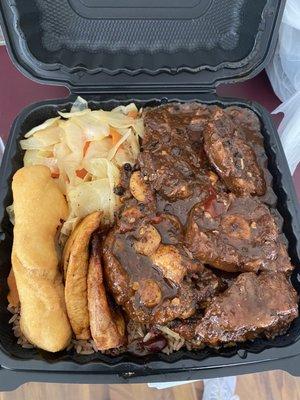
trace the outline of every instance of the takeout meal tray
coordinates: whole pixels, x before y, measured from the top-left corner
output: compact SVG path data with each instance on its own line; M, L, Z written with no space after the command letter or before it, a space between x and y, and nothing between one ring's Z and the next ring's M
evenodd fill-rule
M10 316L6 309L6 280L10 266L10 255L12 240L12 228L4 208L11 203L12 199L10 183L12 175L22 164L22 153L18 142L25 132L46 119L55 116L58 110L70 109L73 98L65 100L54 100L35 104L24 109L15 122L6 149L1 170L0 215L2 222L1 229L4 233L0 246L2 276L1 282L5 290L1 292L0 303L0 319L2 328L0 332L1 354L1 365L15 372L21 370L20 375L14 373L15 379L10 385L18 385L18 381L37 380L56 381L59 372L59 381L72 382L141 382L177 380L220 376L280 368L299 375L300 371L293 359L300 353L300 317L293 323L288 333L273 340L260 339L222 350L208 349L191 352L181 350L170 355L158 354L141 358L128 354L112 357L100 354L86 356L72 355L65 353L51 354L33 349L21 349L17 344L8 323ZM140 96L134 98L129 95L117 96L112 99L108 96L101 96L101 100L97 100L96 96L88 103L91 108L111 109L118 104L126 104L133 101L139 106L156 105L168 101L196 101L208 104L215 104L225 107L233 105L248 107L258 115L261 121L268 163L268 168L273 177L273 188L278 200L277 207L284 220L283 230L289 242L289 253L294 265L299 268L300 239L299 211L291 177L278 135L267 112L258 104L235 99L221 99L211 95L187 95L181 94L170 96L162 94L162 97ZM298 271L296 267L292 277L293 284L300 294L300 286L297 277Z
M207 58L211 65L203 64L204 52L197 53L193 48L183 47L183 53L162 47L159 53L150 51L145 40L143 49L136 50L139 66L125 63L126 55L133 54L131 49L108 52L87 46L90 42L86 41L74 51L73 44L65 41L57 51L51 51L49 34L56 33L51 23L56 26L57 13L53 18L38 17L35 13L60 9L57 1L49 2L38 0L28 2L4 0L0 6L2 22L10 54L19 69L35 80L65 84L71 89L70 98L45 101L28 106L19 115L13 124L1 167L0 180L0 280L2 289L0 295L0 390L9 390L29 381L97 383L151 382L209 378L275 369L281 369L300 376L300 317L293 322L287 334L277 337L273 340L259 339L232 347L194 351L180 350L169 355L161 353L143 357L138 357L128 353L113 357L105 354L81 355L64 352L52 354L36 349L23 349L18 345L8 322L11 315L7 310L7 277L9 272L13 228L9 221L5 208L12 203L11 180L14 172L22 166L22 151L18 142L31 128L56 115L58 110L69 110L78 93L87 99L91 108L110 110L118 105L133 102L139 107L157 105L168 102L194 101L226 107L234 105L251 108L260 119L268 163L267 167L273 178L273 189L277 199L276 207L283 218L283 231L288 241L289 254L295 267L292 277L294 287L300 295L300 283L298 276L300 265L300 232L299 211L293 183L277 132L267 111L258 104L245 100L218 97L215 92L216 83L235 81L250 76L262 68L269 58L274 47L284 2L274 0L258 1L254 8L252 1L242 0L221 2L229 7L239 5L235 12L251 12L250 7L256 10L250 18L261 16L260 22L254 26L246 26L238 19L240 29L236 28L242 42L254 37L254 41L248 43L250 50L242 60L234 61L234 57L222 55L228 60L227 64ZM123 7L124 14L114 19L106 1L99 1L107 15L97 14L92 21L87 13L95 2L89 1L64 0L60 4L70 6L64 15L70 19L75 7L85 20L81 34L89 25L88 21L99 29L102 21L130 20L130 10ZM203 6L203 16L217 1L195 1L186 6ZM162 23L172 15L174 21L181 21L179 10L156 18ZM154 1L151 13L159 13L159 6ZM148 14L145 10L139 10L141 21ZM229 16L221 10L219 20ZM37 37L40 28L44 35L40 41ZM125 4L120 0L118 13ZM189 21L188 10L185 18ZM31 18L37 18L33 24ZM62 38L66 38L60 31Z

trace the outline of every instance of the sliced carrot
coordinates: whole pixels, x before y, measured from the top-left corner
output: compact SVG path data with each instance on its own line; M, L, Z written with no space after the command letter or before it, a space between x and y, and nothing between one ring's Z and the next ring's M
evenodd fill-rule
M115 128L111 127L110 128L110 135L112 138L112 144L113 146L118 143L122 136L121 135Z
M135 117L136 119L138 115L138 111L136 110L132 110L128 112L127 115L128 116L135 119Z
M7 296L8 302L15 307L19 304L19 296L16 283L15 278L12 267L11 269L7 279L7 283L9 288L9 292Z
M88 149L91 142L90 141L86 141L83 148L83 155L84 157Z
M87 171L87 170L83 168L79 170L76 170L76 176L82 179L84 179L84 178L88 172Z
M59 178L60 175L59 172L52 172L51 175L52 178Z

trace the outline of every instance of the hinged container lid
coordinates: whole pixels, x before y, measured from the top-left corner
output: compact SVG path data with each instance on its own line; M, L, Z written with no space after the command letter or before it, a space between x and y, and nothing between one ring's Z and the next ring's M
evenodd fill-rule
M3 27L11 57L22 72L35 80L67 85L76 92L147 90L154 91L164 89L213 91L219 83L245 79L261 70L273 49L285 1L274 0L115 0L1 0L0 8Z

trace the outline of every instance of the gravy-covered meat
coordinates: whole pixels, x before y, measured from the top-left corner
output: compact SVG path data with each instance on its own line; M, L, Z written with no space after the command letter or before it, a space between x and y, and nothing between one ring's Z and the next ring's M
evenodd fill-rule
M257 134L260 130L260 123L259 119L255 113L249 109L236 106L232 106L225 109L224 110L226 114L230 117L233 123L237 130L245 134L249 133L250 135Z
M209 178L201 170L201 164L197 156L192 154L192 149L187 147L181 150L182 157L172 156L172 148L168 146L159 146L157 151L149 150L145 150L141 153L139 158L142 174L149 183L154 191L158 192L163 198L171 202L184 199L188 199L196 194L198 202L205 196L206 190L196 190L201 186L208 189L211 184Z
M237 342L253 339L261 335L271 338L279 334L283 334L288 328L290 324L298 315L297 296L296 292L286 278L284 274L271 272L263 272L258 276L250 272L241 274L229 289L215 298L206 310L204 317L201 319L195 330L195 335L199 343L214 346L224 343Z
M147 109L144 113L144 119L145 131L143 141L143 150L139 157L142 174L149 183L152 189L164 198L172 202L181 199L190 199L196 190L198 198L202 198L211 183L205 169L208 164L208 160L203 150L202 137L202 133L205 125L210 115L210 110L200 105L192 103L181 105L177 104L164 106L154 109ZM197 190L200 184L203 190Z
M169 104L143 110L144 132L139 156L136 165L124 165L120 185L116 190L122 204L116 223L108 233L103 244L103 261L105 280L109 291L130 322L144 326L148 336L142 344L143 349L148 341L160 342L159 350L168 343L160 328L171 329L196 348L206 345L218 346L223 343L246 340L264 335L268 337L284 332L297 314L296 295L287 279L292 267L275 213L267 206L265 190L269 182L265 167L264 147L257 116L249 110L238 107L231 107L223 110L219 107L189 103L185 104Z
M212 112L211 119L204 130L204 148L208 156L211 163L225 183L229 190L241 196L254 195L261 196L265 194L266 188L263 172L259 166L253 149L239 133L228 114L223 110L219 108L215 108Z
M181 222L185 223L189 210L197 203L209 198L214 190L226 190L216 174L209 167L209 161L203 149L203 130L211 114L210 108L193 103L188 104L172 104L154 109L147 109L144 113L144 119L145 131L143 141L143 150L139 157L139 162L142 176L149 184L152 190L156 193L158 210L168 212L177 216Z
M187 318L192 315L199 306L204 305L206 301L214 295L221 285L221 281L210 271L199 262L192 260L181 244L183 235L182 226L175 216L164 214L155 214L151 212L141 211L137 203L131 202L129 206L124 208L117 225L109 233L104 243L104 259L105 271L108 285L117 303L122 306L131 318L136 321L146 323L163 323L178 318Z
M268 270L285 272L293 270L285 247L279 237L279 231L275 221L268 208L256 199L249 197L236 197L232 194L224 194L211 199L209 203L197 204L190 214L186 232L186 245L196 258L217 268L230 272Z
M201 138L202 133L211 113L211 108L205 105L197 103L186 103L184 104L174 103L169 104L153 108L147 108L143 113L145 131L143 139L143 148L155 149L159 142L160 144L165 143L179 144L178 140L191 140L196 147L200 148ZM172 151L176 153L181 150L182 146L180 148Z

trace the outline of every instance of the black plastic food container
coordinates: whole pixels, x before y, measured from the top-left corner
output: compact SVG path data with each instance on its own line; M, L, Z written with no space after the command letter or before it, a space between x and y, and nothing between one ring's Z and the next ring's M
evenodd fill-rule
M91 107L107 109L133 101L139 106L159 104L170 101L195 101L223 106L237 105L250 108L259 116L267 157L267 166L273 178L273 188L278 200L276 206L284 219L283 230L288 240L290 257L296 268L291 280L300 294L300 284L298 280L300 245L299 211L291 177L278 135L267 112L258 103L228 98L218 98L215 87L222 82L234 82L251 77L263 69L273 52L285 1L275 0L152 0L150 5L148 0L30 0L1 0L0 16L9 52L15 64L24 74L37 81L68 86L71 93L68 99L46 101L31 105L22 111L14 122L1 166L0 187L0 284L0 390L10 390L27 381L102 383L150 382L207 378L254 372L271 369L281 369L300 376L300 318L294 321L287 334L271 340L259 339L230 348L215 350L209 348L192 352L181 350L170 355L158 354L141 358L126 354L115 357L99 354L84 356L62 352L53 355L36 349L22 349L17 343L8 322L6 278L9 272L12 241L12 228L5 210L12 201L11 186L12 175L22 164L22 152L18 142L28 130L56 114L58 110L68 109L78 94L89 100Z

